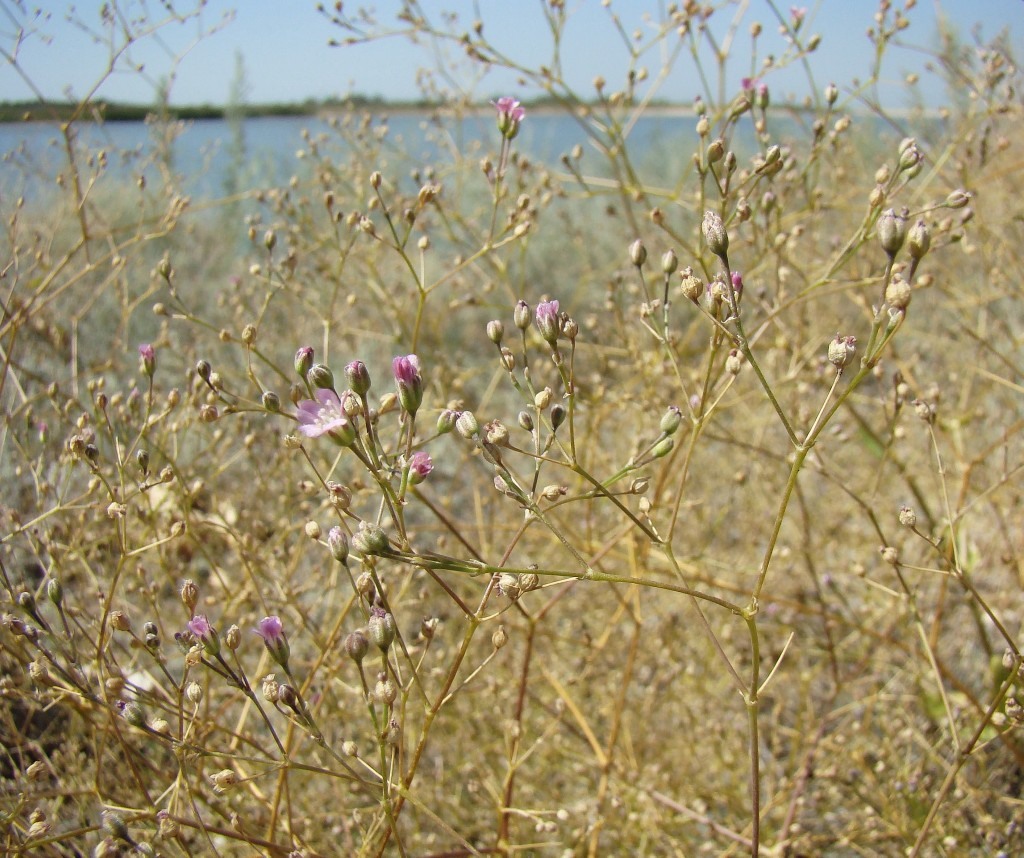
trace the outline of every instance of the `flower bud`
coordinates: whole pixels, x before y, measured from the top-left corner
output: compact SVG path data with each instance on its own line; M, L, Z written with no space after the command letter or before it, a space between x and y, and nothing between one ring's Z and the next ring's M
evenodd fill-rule
M885 211L879 218L876 226L876 230L882 247L890 258L894 258L901 248L905 240L907 231L906 217L898 214L891 208Z
M968 205L971 195L962 189L957 189L950 193L945 200L944 204L947 208L956 209L962 208Z
M567 412L564 406L559 403L557 403L551 407L550 414L550 418L553 431L556 431L562 424L566 418Z
M909 230L907 238L907 244L910 255L914 260L920 260L928 251L930 247L931 236L927 223L923 220L918 220L913 227Z
M663 434L667 436L675 434L681 424L682 418L681 410L677 406L673 405L667 409L660 422L660 429Z
M368 651L369 641L367 637L361 630L357 630L346 636L343 644L346 654L359 665Z
M138 350L140 361L140 368L144 375L150 378L154 376L156 355L154 347L149 343L138 346Z
M345 368L346 379L351 390L359 397L365 397L371 386L371 380L366 365L361 361L355 360L347 364Z
M390 706L397 699L398 691L393 681L388 678L378 679L374 689L374 696L376 700Z
M742 366L742 359L737 349L731 349L726 359L725 366L726 371L732 375L738 375Z
M717 138L709 144L707 151L707 160L709 164L714 164L721 160L725 152L724 142L721 138Z
M398 356L393 359L392 364L393 373L398 393L398 397L403 409L410 415L415 415L422 402L423 394L423 384L418 356L411 354L406 356Z
M382 652L386 652L396 637L396 625L393 615L379 608L373 608L368 623L368 630L369 638Z
M60 608L63 600L63 588L58 579L49 579L46 590L49 601L56 607Z
M309 346L305 346L297 350L294 360L294 367L299 377L305 379L314 362L314 349Z
M264 391L261 397L261 402L265 410L271 413L276 413L280 412L281 404L280 397L273 391Z
M352 539L352 544L363 556L383 556L390 548L386 534L379 526L365 522L360 522L359 528Z
M824 94L827 103L830 107L834 105L838 98L839 93L838 89L834 83L830 83L825 87Z
M196 584L190 579L186 579L183 583L180 590L180 597L182 602L189 611L193 611L198 601L199 590Z
M514 325L521 330L525 331L531 325L531 318L530 307L524 300L520 299L516 304L513 313Z
M527 432L532 432L535 426L532 415L524 410L519 412L517 419L518 425Z
M669 249L661 256L661 267L664 274L669 275L673 274L676 270L678 266L678 260L674 250Z
M662 439L656 444L654 446L651 452L651 456L655 459L664 457L674 448L674 439L670 436Z
M645 264L647 257L647 251L641 239L637 238L629 245L629 254L632 264L639 268Z
M131 631L132 626L129 618L125 612L120 610L115 610L110 613L110 623L113 628L118 631L127 632Z
M312 388L317 389L324 389L335 390L335 379L333 373L330 368L323 364L314 364L308 371L306 375L307 381Z
M437 422L437 430L438 434L446 434L450 432L455 428L459 413L451 409L444 409L439 416Z
M486 330L487 336L496 346L501 344L504 332L504 327L500 320L492 320L487 323Z
M727 254L729 243L729 238L723 220L716 212L706 210L702 223L702 232L709 249L715 255L721 258Z
M455 428L462 437L468 440L472 440L478 437L480 433L480 426L472 411L462 411L457 418L455 424Z
M559 302L554 300L539 303L535 312L536 322L541 335L552 347L556 344L560 333L559 312Z
M912 138L905 138L901 143L899 151L899 160L898 164L900 171L904 171L909 170L917 166L922 161L922 156L917 146L916 141Z
M349 545L347 536L340 526L333 526L329 532L327 540L329 549L334 559L339 563L346 564L349 552Z

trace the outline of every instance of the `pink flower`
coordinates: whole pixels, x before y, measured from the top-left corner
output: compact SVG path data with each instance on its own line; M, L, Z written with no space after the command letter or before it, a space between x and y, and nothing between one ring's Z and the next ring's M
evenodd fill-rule
M525 110L518 101L509 96L505 96L492 103L498 111L497 126L504 137L510 140L518 134L519 126L525 117Z
M220 650L220 643L216 632L207 618L205 614L196 614L189 621L187 625L190 632L203 647L206 653L212 655L216 655Z
M805 17L807 13L806 7L801 7L791 6L790 8L791 24L794 29L798 29Z
M283 624L279 616L273 615L265 617L259 621L256 633L269 645L277 643L284 638L283 628Z
M539 303L536 308L535 315L538 328L543 338L552 345L556 343L560 332L559 319L559 302L555 300Z
M416 485L424 481L434 468L431 457L425 451L417 451L410 456L408 464L409 466L409 481L411 485Z
M495 101L490 102L498 109L498 115L499 119L504 116L510 119L514 122L522 122L526 117L526 108L524 107L509 94Z
M315 438L333 432L342 439L346 438L352 431L350 424L341 407L341 401L337 393L330 389L322 388L315 392L316 400L303 400L298 405L296 414L299 424L299 431L308 437Z
M213 628L205 614L197 614L190 619L187 625L189 630L198 640L202 640L210 636L213 632Z
M734 291L737 297L739 297L743 289L743 282L741 273L737 271L733 271L731 274L731 280Z
M283 624L279 616L271 615L261 619L255 632L262 638L269 653L280 665L286 669L290 650L283 628Z

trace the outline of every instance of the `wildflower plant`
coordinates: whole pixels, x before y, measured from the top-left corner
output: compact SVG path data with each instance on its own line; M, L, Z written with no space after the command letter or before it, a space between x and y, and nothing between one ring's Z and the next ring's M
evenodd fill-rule
M935 62L975 93L941 119L890 116L874 97L880 64L862 82L814 82L814 13L795 7L748 23L750 67L735 92L726 62L742 53L730 9L674 3L632 36L625 11L607 10L629 60L580 94L553 63L534 69L489 41L486 23L431 16L415 2L394 23L400 33L462 52L478 70L513 70L523 91L495 99L453 89L430 116L440 130L437 164L406 163L385 119L352 111L305 135L294 181L208 204L224 217L193 217L172 163L173 120L152 120L157 155L126 184L74 132L89 103L68 123L56 204L4 200L8 290L1 329L5 423L0 642L5 833L9 851L171 854L825 854L845 847L864 854L1011 854L1024 846L1014 813L1022 707L1019 370L1020 246L1012 213L1019 194L1019 72L999 39L968 61L951 41ZM631 136L667 76L683 74L701 91L673 158L645 158ZM580 143L555 163L537 163L520 148L541 111L522 107L532 92L577 123ZM390 25L336 5L324 12L343 44L396 35ZM905 36L914 5L882 3L870 27L880 58ZM477 104L488 111L490 136L478 151L443 132ZM781 67L807 70L807 108L786 104L774 81ZM540 4L558 46L573 33L566 3ZM153 30L101 31L134 44ZM879 134L872 112L899 134Z

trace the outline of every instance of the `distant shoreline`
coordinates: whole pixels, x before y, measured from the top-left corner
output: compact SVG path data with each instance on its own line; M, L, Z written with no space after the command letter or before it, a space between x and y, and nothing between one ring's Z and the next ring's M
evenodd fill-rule
M306 117L326 119L352 112L388 114L421 114L453 109L445 104L422 102L396 102L355 97L346 101L310 102L235 106L199 105L180 105L158 106L99 101L86 106L60 102L41 104L37 102L0 102L0 123L47 122L65 122L73 118L87 122L99 119L105 122L143 122L154 118L177 121L246 119L274 117ZM653 103L642 108L645 116L668 118L690 118L695 115L692 105ZM538 103L523 102L529 116L565 115L567 109L562 104L547 101ZM470 115L484 115L494 110L488 103L462 107L462 113ZM893 119L905 118L920 111L908 108L893 108L884 112ZM781 104L772 106L775 111L807 113L809 109L799 105ZM605 106L599 103L579 103L576 107L579 112L601 112ZM940 118L940 111L934 108L924 108L923 115L928 118Z

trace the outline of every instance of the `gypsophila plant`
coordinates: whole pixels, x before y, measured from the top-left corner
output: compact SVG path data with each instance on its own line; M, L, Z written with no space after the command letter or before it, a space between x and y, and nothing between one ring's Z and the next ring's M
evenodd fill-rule
M99 20L79 20L115 57L57 130L62 163L40 191L27 148L4 162L25 180L21 196L4 196L3 446L0 805L8 854L183 855L1012 855L1024 849L1018 811L1024 713L1021 369L1020 72L1003 37L970 54L946 31L933 64L954 90L942 115L891 113L878 93L884 59L913 39L914 3L882 1L867 20L876 60L859 81L821 81L813 10L765 4L671 3L641 21L628 3L602 5L627 57L581 93L562 74L561 51L578 33L570 3L537 2L553 41L551 62L537 67L512 54L487 26L406 0L393 20L337 3L321 11L338 48L398 37L431 44L445 74L423 73L425 133L436 159L425 166L383 115L347 110L303 131L291 180L194 201L175 167L175 142L188 130L163 106L150 121L153 141L111 170L114 153L92 144L95 101L105 75L130 69L131 46L199 17L202 6L105 4ZM694 81L667 157L646 152L636 138L670 76ZM530 127L557 120L573 130L571 148L549 163L529 152ZM25 75L18 53L47 26L15 3L5 61ZM798 104L774 84L785 67L805 76ZM515 93L480 91L492 71L520 81ZM477 144L452 131L484 117L488 131Z

